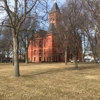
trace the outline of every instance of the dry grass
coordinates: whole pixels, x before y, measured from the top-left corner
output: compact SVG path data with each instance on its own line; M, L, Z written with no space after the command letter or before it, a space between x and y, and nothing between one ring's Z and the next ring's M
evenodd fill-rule
M79 64L79 70L74 70L74 66L73 64L69 64L66 66L62 63L55 63L53 64L31 64L25 65L27 64L22 64L20 65L20 69L21 77L17 78L13 77L13 66L10 64L0 64L0 100L100 100L100 66L97 64Z

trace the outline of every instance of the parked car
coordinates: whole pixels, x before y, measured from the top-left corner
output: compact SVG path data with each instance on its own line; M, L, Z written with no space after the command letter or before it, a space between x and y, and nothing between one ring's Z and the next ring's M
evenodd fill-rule
M19 62L25 62L25 59L19 59Z
M98 63L99 63L99 59L96 59L95 62Z
M74 63L74 60L70 60L71 63ZM79 62L79 60L76 61Z
M9 63L10 62L10 58L3 58L2 61L2 63Z
M17 61L21 62L25 62L25 60L24 59L20 59ZM12 64L13 60L13 59L11 59L10 61Z
M91 59L85 59L85 62L92 62Z
M74 60L70 60L71 63L74 63Z
M17 61L21 62L25 62L25 60L24 59L20 59ZM13 60L13 59L11 59L10 61L12 64Z

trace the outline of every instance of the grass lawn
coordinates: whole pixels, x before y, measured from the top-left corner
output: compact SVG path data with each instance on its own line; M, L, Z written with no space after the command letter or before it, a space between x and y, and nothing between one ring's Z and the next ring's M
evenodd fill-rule
M66 67L63 63L42 64L27 64L29 65L24 64L20 64L20 72L21 76L18 78L13 77L13 66L10 64L8 64L4 63L6 64L0 64L0 100L100 100L100 66L97 64L79 64L79 68L78 70L74 70L74 64L69 63Z

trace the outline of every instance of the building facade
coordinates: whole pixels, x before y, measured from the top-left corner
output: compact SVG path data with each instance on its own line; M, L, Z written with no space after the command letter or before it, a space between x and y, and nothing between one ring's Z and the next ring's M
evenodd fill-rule
M49 14L49 22L50 24L48 30L44 36L39 35L38 33L36 34L34 39L31 39L29 44L28 51L28 61L31 62L63 62L65 58L64 57L64 51L65 51L64 49L59 47L59 44L57 40L58 40L56 36L55 35L56 30L57 26L61 25L62 20L60 19L62 19L61 16L60 10L56 2L55 2ZM69 51L67 55L68 61L71 59L72 59L72 55ZM78 52L78 59L81 60L81 52ZM44 31L42 30L41 30L40 33Z

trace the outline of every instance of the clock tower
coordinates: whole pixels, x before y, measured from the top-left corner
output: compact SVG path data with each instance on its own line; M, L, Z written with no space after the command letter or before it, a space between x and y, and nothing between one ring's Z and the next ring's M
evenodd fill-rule
M56 28L59 24L61 24L61 19L62 21L61 16L60 10L57 4L56 0L54 0L54 3L52 8L49 14L49 20L50 24L53 23Z

